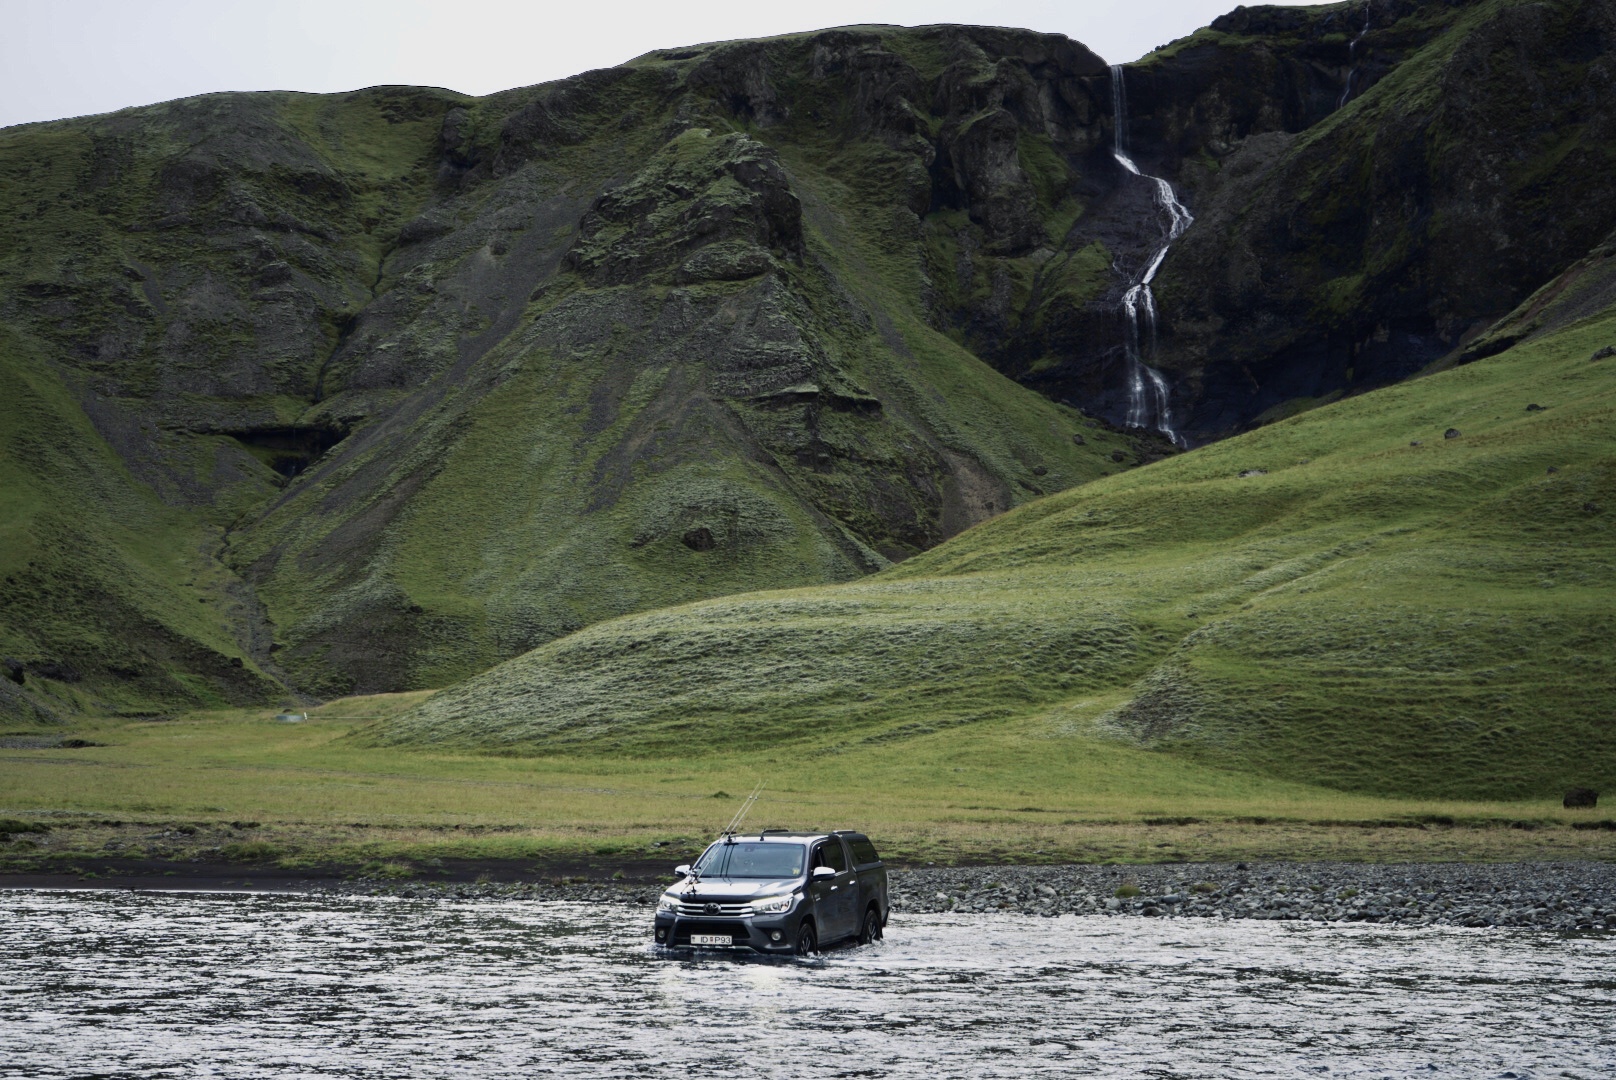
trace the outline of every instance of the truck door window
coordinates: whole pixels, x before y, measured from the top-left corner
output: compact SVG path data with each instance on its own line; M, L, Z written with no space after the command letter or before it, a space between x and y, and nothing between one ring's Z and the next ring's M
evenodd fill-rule
M830 841L820 845L816 853L816 864L827 866L833 869L839 874L845 872L848 868L841 844L837 841Z

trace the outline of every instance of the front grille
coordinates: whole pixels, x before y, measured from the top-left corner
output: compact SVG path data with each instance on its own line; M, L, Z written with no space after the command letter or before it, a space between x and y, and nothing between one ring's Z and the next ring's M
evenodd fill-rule
M676 924L675 942L688 944L690 936L694 934L711 935L726 935L744 940L750 936L747 924L738 921L707 919L682 919Z
M747 903L721 903L711 906L716 909L710 910L708 902L698 901L679 901L675 912L681 917L738 917L751 914L752 910Z

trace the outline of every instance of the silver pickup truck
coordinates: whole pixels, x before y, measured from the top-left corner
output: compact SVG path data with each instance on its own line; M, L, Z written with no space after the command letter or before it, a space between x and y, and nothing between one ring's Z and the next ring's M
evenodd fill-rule
M660 897L653 927L655 944L664 947L750 947L760 952L811 955L823 945L852 937L865 944L880 939L889 914L887 872L871 841L858 831L798 832L768 830L758 833L725 836L708 847L696 863L675 868L681 879Z

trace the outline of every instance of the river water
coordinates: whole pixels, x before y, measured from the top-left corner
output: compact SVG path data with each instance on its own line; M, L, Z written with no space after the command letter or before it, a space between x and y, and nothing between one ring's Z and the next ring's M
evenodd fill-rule
M1616 1077L1616 940L1521 931L1401 930L1296 923L1130 918L936 915L895 917L884 943L801 961L715 955L666 959L647 947L648 909L563 903L98 892L0 892L0 1077L494 1077L571 1076L876 1077Z

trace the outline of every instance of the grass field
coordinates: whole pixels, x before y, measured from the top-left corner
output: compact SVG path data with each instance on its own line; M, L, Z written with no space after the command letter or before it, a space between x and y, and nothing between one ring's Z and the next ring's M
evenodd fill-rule
M1608 812L1564 811L1555 802L1469 802L1362 797L1233 772L1117 743L1065 735L1060 715L971 725L849 753L768 751L625 759L600 756L508 757L363 747L349 733L420 700L414 694L333 701L300 724L277 723L263 710L193 713L168 722L109 722L76 730L76 737L105 745L79 748L0 749L0 818L49 825L49 833L19 833L0 849L0 865L9 870L71 867L90 871L110 856L306 866L340 864L357 873L426 877L444 859L507 860L533 865L591 863L603 867L682 859L716 833L759 779L768 785L748 823L757 827L855 827L867 830L895 861L908 862L1200 861L1245 858L1416 860L1616 858L1616 831L1576 826L1604 820Z

